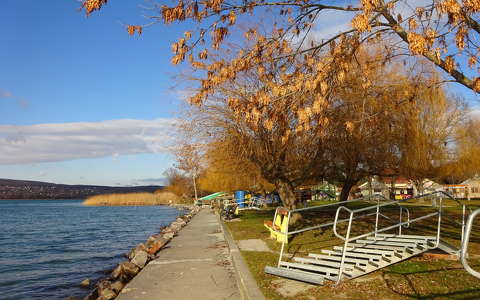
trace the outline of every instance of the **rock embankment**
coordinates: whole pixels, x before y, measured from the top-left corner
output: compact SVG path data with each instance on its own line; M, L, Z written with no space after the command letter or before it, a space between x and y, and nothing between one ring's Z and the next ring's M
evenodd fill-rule
M152 260L156 258L156 256L169 242L191 219L199 211L198 207L189 208L189 213L179 217L173 222L169 226L161 228L160 233L150 236L145 243L141 243L129 252L126 256L128 260L120 263L111 273L109 277L98 282L92 292L82 300L111 300L116 298L126 284L133 278ZM77 299L74 297L69 297L66 299Z

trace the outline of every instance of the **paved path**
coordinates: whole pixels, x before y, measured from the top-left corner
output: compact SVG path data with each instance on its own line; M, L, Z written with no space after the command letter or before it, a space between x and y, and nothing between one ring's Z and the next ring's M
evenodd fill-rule
M192 220L168 245L169 247L159 252L158 258L149 263L122 291L116 300L131 300L135 299L148 300L174 299L179 300L185 299L214 300L226 299L233 300L238 300L242 298L236 283L228 253L228 248L217 217L208 209L202 209Z

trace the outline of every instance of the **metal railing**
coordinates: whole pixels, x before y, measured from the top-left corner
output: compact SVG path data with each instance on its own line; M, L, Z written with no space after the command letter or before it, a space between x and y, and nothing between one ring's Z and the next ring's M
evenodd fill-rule
M370 200L376 200L378 205L381 200L392 201L381 194L375 194L371 196L367 196L347 201L341 202L332 203L328 204L297 209L289 210L283 207L277 207L274 215L273 224L275 224L276 219L279 214L279 210L287 210L288 212L287 216L289 221L293 213L298 213L313 210L323 209L336 206L345 205L350 203L363 202ZM332 226L336 222L327 222L325 223L305 228L299 229L293 231L289 231L289 226L287 223L287 228L285 232L281 232L281 231L272 227L272 230L279 234L285 235L287 238L291 235ZM278 264L279 268L281 263L283 256L285 245L285 238L282 242ZM355 217L357 219L373 215L374 213L367 214ZM342 219L337 221L338 223L345 222L349 221L349 219ZM381 215L385 218L387 216Z
M465 219L467 206L463 204L448 193L442 191L438 191L402 200L392 200L377 194L348 201L340 202L317 206L288 210L288 220L290 220L292 214L312 210L322 209L335 206L339 206L336 212L334 221L291 231L289 231L289 225L284 233L274 228L272 229L278 234L282 234L287 237L294 234L326 227L333 226L333 230L336 237L344 241L344 245L342 255L337 282L340 282L344 269L346 252L348 243L361 238L373 235L375 236L379 233L398 228L400 236L402 233L402 228L408 228L410 224L425 219L437 216L437 228L435 245L432 248L438 247L440 240L443 203L443 199L447 198L454 201L462 207L462 223L458 222L452 219L450 220L461 226L461 241L462 245L469 242L465 235L471 232L465 232ZM434 197L436 212L431 213L412 219L410 217L410 210L401 204L407 201L411 201L427 197ZM354 237L350 237L353 220L375 215L375 230L371 232L365 233ZM381 213L381 207L397 205L399 209L399 222ZM377 202L375 205L357 209L350 209L344 206L354 202L359 202L371 200L376 198ZM340 235L337 231L337 225L344 222L348 222L347 231L345 236ZM380 217L393 221L395 224L383 228L379 228L379 219ZM278 265L280 268L286 242L282 241ZM339 213L343 210L349 213L349 218L339 219ZM466 269L476 276L480 274L469 267L465 262ZM278 217L279 209L286 210L282 206L275 210L274 221ZM476 214L471 216L469 220L471 222L476 215L480 213L480 208ZM466 246L462 246L462 253L466 253ZM403 221L404 211L407 215L405 221ZM380 200L385 200L388 202L380 202ZM355 216L358 212L363 214ZM367 212L370 210L376 210L373 212ZM468 209L471 214L471 208Z
M461 248L460 257L461 262L466 271L472 275L478 278L480 278L480 272L477 271L471 268L467 261L468 255L468 246L470 238L473 221L474 220L476 216L480 214L480 209L478 209L474 211L474 212L470 214L467 222L462 240L462 244Z
M375 194L377 195L367 196L347 201L341 202L332 203L328 204L297 209L289 210L283 207L277 207L276 212L275 210L274 221L278 214L278 210L288 210L288 220L292 215L290 214L303 212L311 210L323 209L325 208L343 205L349 204L350 203L366 201L377 198L377 201L384 200L389 201L391 200L385 197L386 196ZM325 227L332 226L335 222L329 222L305 228L293 231L288 231L284 234L291 235L307 231L318 229ZM346 219L340 220L340 222L348 220ZM276 231L280 234L282 232Z
M437 248L440 242L443 201L444 196L456 202L463 207L462 212L462 223L457 223L462 226L461 240L463 245L464 240L465 224L465 216L466 206L449 194L443 191L438 191L432 193L426 194L411 198L392 201L368 207L352 210L342 206L338 207L335 217L335 221L333 225L333 229L335 236L345 241L341 258L337 283L338 284L341 280L345 265L345 261L348 243L365 237L374 235L376 237L378 233L383 232L397 228L399 228L399 234L401 234L401 227L425 219L437 216L437 229L435 245L431 248ZM404 208L400 205L403 202L410 201L417 199L428 197L429 196L436 196L439 200L439 204L435 206L438 211L412 219L409 218L406 222L402 222L402 212ZM351 237L352 221L355 219L354 214L376 209L376 215L375 230L370 232ZM392 205L399 205L400 207L400 218L398 223L393 225L378 229L378 220L380 213L380 208ZM347 230L345 236L340 235L337 231L338 218L340 213L343 210L349 213L348 224Z
M264 201L259 197L253 197L246 200L239 202L238 202L234 199L225 200L223 204L226 208L226 206L231 206L235 205L238 206L238 210L255 209L259 210L264 205ZM240 206L243 204L243 207Z

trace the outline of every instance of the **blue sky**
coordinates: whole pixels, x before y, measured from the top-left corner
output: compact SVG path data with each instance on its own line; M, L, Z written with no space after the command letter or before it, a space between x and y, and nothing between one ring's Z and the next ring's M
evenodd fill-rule
M172 78L177 71L170 63L171 54L170 45L185 30L184 26L154 26L146 29L142 37L130 37L122 25L126 23L142 24L146 22L139 7L145 1L110 1L103 11L87 18L83 12L79 11L80 3L75 0L40 1L36 0L3 0L0 12L0 125L14 125L57 124L61 132L64 124L81 122L95 125L102 121L130 119L135 120L162 120L174 117L178 102L178 95L173 87L177 84ZM161 177L164 170L172 164L172 159L166 150L158 146L154 153L139 153L142 149L114 152L104 157L94 158L88 153L83 153L85 158L57 162L53 161L31 160L19 164L17 160L0 162L0 177L50 181L63 183L110 184L135 184ZM151 133L157 140L168 134L171 128L158 128L159 133ZM20 156L22 148L31 147L28 138L18 153L13 152L10 157ZM108 138L122 140L122 132ZM61 139L51 144L50 149L63 143ZM80 145L78 150L80 157L84 150ZM67 135L64 140L67 144L71 137ZM138 128L139 133L144 127L140 124Z
M171 65L171 44L187 30L192 29L190 24L158 25L146 28L142 36L129 36L122 24L143 24L148 22L142 15L141 6L149 2L142 0L111 0L102 10L87 17L79 10L80 2L76 0L2 0L0 18L0 178L28 179L60 183L116 185L161 184L164 170L172 165L173 159L168 151L172 144L175 118L182 91L173 78L179 71L179 67ZM320 18L315 29L315 35L326 37L350 26L350 15L338 13ZM452 85L449 90L463 96L474 105L478 104L478 97L459 85Z

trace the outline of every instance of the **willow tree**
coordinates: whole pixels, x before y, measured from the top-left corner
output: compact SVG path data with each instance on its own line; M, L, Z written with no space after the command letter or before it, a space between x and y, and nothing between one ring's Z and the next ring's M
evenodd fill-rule
M238 146L237 142L227 135L224 140L214 140L205 145L206 150L204 155L205 165L205 170L199 178L198 182L201 189L211 191L223 191L246 190L264 193L274 190L274 186L262 177L261 173L258 167L249 160L238 155L237 150Z
M465 122L465 106L462 100L448 95L445 90L439 87L429 87L421 86L418 98L401 108L401 113L396 113L397 129L394 133L400 153L398 167L398 172L412 180L418 192L423 193L423 180L428 179L442 178L444 167L452 162L453 152L458 141L455 135Z
M465 123L458 127L455 136L456 141L454 149L454 156L450 163L446 164L442 169L442 175L446 181L453 182L458 182L472 177L476 175L480 175L480 119L474 118L467 119Z
M327 151L328 155L326 177L330 180L341 183L340 201L346 201L352 188L361 180L368 176L379 175L385 170L391 168L395 163L396 152L395 141L392 134L392 111L396 112L396 107L416 97L417 89L413 81L418 82L421 76L408 77L409 72L400 64L392 62L388 64L384 64L384 52L376 48L367 48L356 58L361 61L358 68L347 74L345 82L334 89L331 97L333 112L333 116L328 127ZM368 69L368 77L361 76L362 68ZM367 49L373 54L367 54Z

